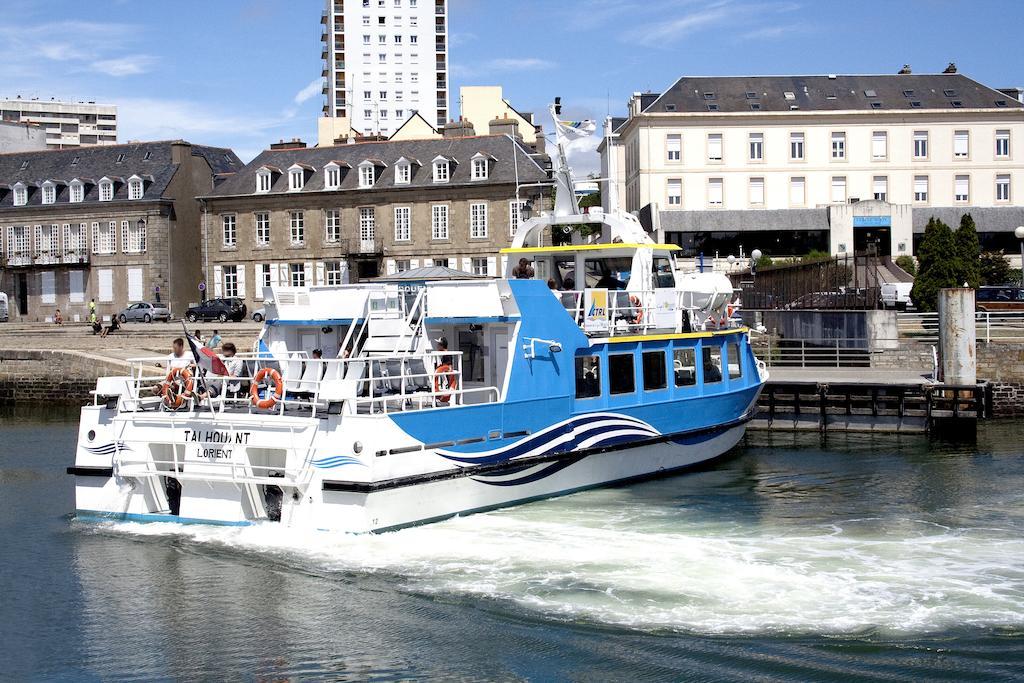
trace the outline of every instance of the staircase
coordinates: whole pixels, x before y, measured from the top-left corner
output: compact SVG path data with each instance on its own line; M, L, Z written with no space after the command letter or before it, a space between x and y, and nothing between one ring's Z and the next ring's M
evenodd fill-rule
M360 355L408 355L416 350L416 342L422 333L425 310L426 290L420 290L411 304L407 304L400 291L369 292L362 324L352 326L342 348L350 350L350 357L356 357Z

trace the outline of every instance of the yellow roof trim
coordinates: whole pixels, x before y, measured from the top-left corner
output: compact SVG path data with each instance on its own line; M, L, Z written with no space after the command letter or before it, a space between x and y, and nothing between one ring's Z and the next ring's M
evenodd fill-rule
M659 341L681 339L690 339L711 338L715 336L729 335L740 333L747 333L750 329L746 327L740 327L731 329L700 332L641 335L615 337L603 338L599 340L602 343L622 343L652 341Z
M613 243L611 244L567 245L563 246L541 247L506 248L499 250L502 254L525 253L543 253L589 251L616 249L629 249L648 248L656 250L664 250L673 251L682 249L677 245L669 244Z

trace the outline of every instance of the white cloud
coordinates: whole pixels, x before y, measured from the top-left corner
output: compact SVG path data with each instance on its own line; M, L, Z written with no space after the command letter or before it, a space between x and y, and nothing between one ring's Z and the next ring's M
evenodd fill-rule
M94 61L90 65L90 69L107 76L118 77L137 75L147 72L155 61L153 57L146 55L131 55L124 57Z
M639 26L624 33L623 37L626 41L633 42L643 41L648 44L657 45L680 39L696 30L722 21L734 14L740 6L724 1L711 4L699 10L684 13L673 18L662 18L657 21Z
M316 96L321 94L323 86L323 82L322 78L317 78L312 81L295 95L294 99L295 105L300 105Z
M485 69L493 71L528 71L549 69L555 67L554 63L550 61L538 58L499 58L484 62Z
M257 115L242 115L203 103L181 100L168 100L157 98L123 98L118 101L119 128L122 139L156 140L181 138L199 142L210 143L211 139L222 137L230 139L269 139L269 131L289 123L289 117L261 117Z

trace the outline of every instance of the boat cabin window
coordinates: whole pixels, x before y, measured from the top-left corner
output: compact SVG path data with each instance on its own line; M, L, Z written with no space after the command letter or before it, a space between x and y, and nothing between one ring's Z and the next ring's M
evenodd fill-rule
M593 288L615 290L624 290L629 279L633 259L626 257L607 257L605 258L589 258L585 261L585 288ZM581 283L577 283L580 288L584 287Z
M738 379L742 377L742 362L738 343L734 342L730 342L727 346L727 357L729 365L729 379Z
M634 358L632 354L615 354L608 356L608 362L610 386L610 393L614 395L619 394L634 393L635 389L634 364Z
M642 359L644 390L649 391L664 389L667 387L667 376L665 360L665 353L662 351L650 351L642 353Z
M575 358L576 399L582 399L598 397L601 393L600 376L600 356L583 356Z
M679 387L696 385L695 349L691 348L680 348L673 351L673 368L675 380L675 386Z
M722 348L719 346L703 346L703 362L704 384L720 382L722 379Z
M671 262L668 257L660 256L655 256L653 260L653 272L654 288L658 289L663 288L675 288L675 282Z

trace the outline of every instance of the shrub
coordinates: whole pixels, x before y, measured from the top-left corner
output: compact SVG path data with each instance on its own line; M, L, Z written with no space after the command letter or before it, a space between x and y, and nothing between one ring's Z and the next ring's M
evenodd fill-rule
M900 268L912 276L916 276L917 272L917 264L913 257L905 254L898 256L895 260L895 264Z

